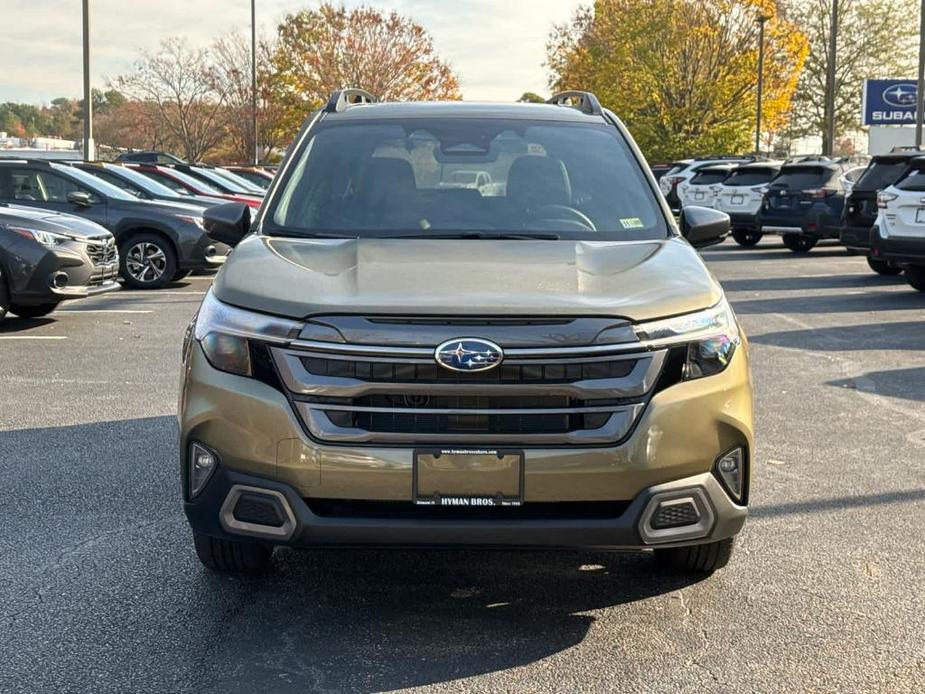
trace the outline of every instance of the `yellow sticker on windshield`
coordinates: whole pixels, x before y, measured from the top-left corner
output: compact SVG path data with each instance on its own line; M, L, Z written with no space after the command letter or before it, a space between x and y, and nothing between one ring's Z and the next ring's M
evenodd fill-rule
M624 229L633 229L644 228L644 225L641 219L637 217L631 218L621 218L620 222Z

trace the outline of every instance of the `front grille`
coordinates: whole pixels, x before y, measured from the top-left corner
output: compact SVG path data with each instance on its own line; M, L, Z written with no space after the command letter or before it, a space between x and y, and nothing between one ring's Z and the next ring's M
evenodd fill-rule
M573 345L562 346L556 341L569 338L568 330L558 326L547 344L509 347L500 366L479 372L454 371L438 365L433 356L436 345L453 338L461 321L477 325L477 319L391 319L378 317L367 322L389 333L387 346L347 343L298 342L287 348L272 347L270 352L284 388L290 393L300 417L313 438L330 443L360 443L392 445L481 443L487 445L603 445L616 443L629 434L659 378L667 351L646 351L636 343Z
M118 252L114 238L88 240L86 244L86 250L87 254L95 265L106 265L115 263L118 259Z
M360 379L371 382L384 383L438 382L447 383L519 383L524 382L565 383L593 379L620 378L629 374L635 363L630 360L602 360L588 363L543 363L517 364L503 363L497 368L481 372L463 372L451 371L440 367L435 363L428 364L360 361L334 359L323 357L306 357L301 361L308 372L319 376Z
M464 508L448 506L417 505L407 501L378 501L306 498L305 503L316 516L338 518L355 518L457 520L555 520L588 519L616 519L622 516L631 503L630 501L574 502L529 502L519 506L473 506Z

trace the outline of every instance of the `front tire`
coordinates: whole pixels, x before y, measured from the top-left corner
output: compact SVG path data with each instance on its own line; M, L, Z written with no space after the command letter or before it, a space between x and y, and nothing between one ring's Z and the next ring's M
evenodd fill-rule
M48 315L56 309L58 305L57 303L46 303L48 304L28 305L26 306L10 305L10 311L21 318L38 318Z
M880 275L889 276L895 276L900 274L904 271L902 269L893 265L886 261L872 258L868 256L867 262L871 270Z
M178 269L176 253L169 241L156 233L138 233L130 236L120 246L120 273L126 284L137 289L155 289L160 288L171 282Z
M734 544L734 538L730 537L719 541L703 544L672 548L654 549L655 560L664 568L674 572L683 573L711 573L726 566L732 555Z
M919 291L925 292L925 266L909 266L905 271L906 279L911 286Z
M758 244L763 236L763 234L756 231L736 230L732 232L733 239L741 246L746 247L752 247Z
M796 253L807 253L815 246L818 240L816 238L803 234L783 234L782 241L785 247Z
M272 554L272 547L256 543L228 540L217 538L193 531L193 536L196 553L201 563L212 571L223 573L258 573L267 569L270 563Z

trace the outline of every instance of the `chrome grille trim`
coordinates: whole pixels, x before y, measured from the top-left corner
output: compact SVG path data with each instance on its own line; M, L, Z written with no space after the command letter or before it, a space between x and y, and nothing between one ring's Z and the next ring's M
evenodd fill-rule
M631 373L619 378L591 379L559 383L537 382L492 383L420 382L378 382L359 379L318 375L308 372L301 360L308 354L273 347L271 353L283 382L288 390L297 395L304 395L353 398L373 394L399 393L411 395L452 395L456 394L513 395L563 395L579 399L628 398L640 398L651 390L662 368L667 351L636 353L632 355L618 355L613 359L636 361ZM401 362L434 364L432 359ZM554 360L546 363L576 363L564 360ZM506 359L504 363L513 364L519 362ZM584 358L578 363L587 363ZM396 361L381 359L384 362Z
M388 357L432 359L435 347L396 347L338 343L304 340L294 340L289 345L294 349L348 355L363 355ZM571 356L594 355L604 355L612 353L629 353L645 351L646 346L639 342L576 347L522 348L504 348L505 361L510 362L515 358L534 359L550 357L557 358L565 358Z

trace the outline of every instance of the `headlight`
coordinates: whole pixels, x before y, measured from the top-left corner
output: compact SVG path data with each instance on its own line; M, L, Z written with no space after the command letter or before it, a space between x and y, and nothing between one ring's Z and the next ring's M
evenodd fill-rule
M679 345L687 345L687 355L683 370L683 379L688 380L715 374L724 370L729 363L740 340L738 328L734 314L725 298L708 310L640 324L635 327L637 337L648 348L658 348Z
M47 247L53 247L70 240L70 237L43 230L29 228L16 226L7 226L7 229L19 235L33 240Z
M217 369L249 377L252 372L248 339L264 342L284 343L296 336L301 326L295 322L234 307L219 301L210 289L200 307L194 329L194 337L201 345L210 364Z
M204 224L202 216L182 215L174 215L175 218L182 221L196 226L203 230L204 230Z

